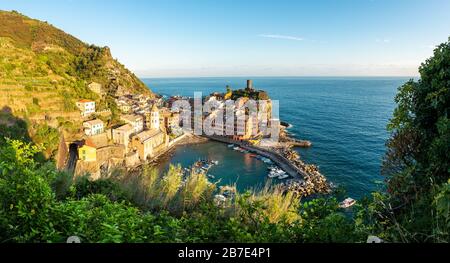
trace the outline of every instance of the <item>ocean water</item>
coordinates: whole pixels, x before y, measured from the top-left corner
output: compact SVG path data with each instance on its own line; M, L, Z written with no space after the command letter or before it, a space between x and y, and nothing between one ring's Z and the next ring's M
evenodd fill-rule
M389 135L385 128L395 107L394 98L398 88L409 78L355 78L341 77L337 78L301 77L253 77L253 81L255 88L266 90L271 98L279 101L281 119L291 124L290 132L300 139L310 140L314 145L308 149L297 149L302 159L309 163L317 164L321 171L331 182L344 188L350 197L359 198L382 187L381 183L384 179L380 173L381 162L385 151L385 142ZM155 92L165 95L174 95L193 96L194 91L201 91L205 95L217 91L225 91L225 86L230 85L233 89L245 87L247 78L230 77L232 78L171 78L144 79L145 83ZM242 165L246 161L236 161L236 156L232 156L226 165L215 170L215 174L224 174L224 180L228 182L235 180L240 188L247 188L258 183L263 184L265 171L259 167ZM226 148L206 146L185 146L175 152L172 160L178 162L186 161L194 155L196 159L210 156L212 151L217 155ZM255 180L242 180L242 173L250 177L253 172ZM245 160L245 156L240 157ZM226 158L222 161L227 162Z

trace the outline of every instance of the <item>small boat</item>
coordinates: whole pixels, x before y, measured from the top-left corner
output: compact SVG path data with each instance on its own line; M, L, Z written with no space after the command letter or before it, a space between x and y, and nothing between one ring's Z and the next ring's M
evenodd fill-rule
M356 200L355 200L351 198L347 198L339 204L339 207L342 208L348 208L352 206L356 203Z
M279 177L286 175L286 172L281 169L277 168L274 168L269 172L268 177L272 178Z
M237 151L241 149L240 147L236 146L232 148Z
M278 169L278 167L274 166L268 166L267 169L270 170Z
M269 178L275 178L279 176L280 175L274 172L272 170L268 175Z
M226 147L230 148L234 148L236 146L234 144L230 144Z
M261 161L265 162L263 163L271 164L272 162L269 158L263 157L259 158L261 159Z
M290 176L288 174L284 172L285 173L281 175L277 178L280 179L282 179L280 180L288 178Z
M211 179L215 179L215 176L210 174L208 174L207 177Z
M219 162L217 160L213 160L209 163L216 165L218 165Z

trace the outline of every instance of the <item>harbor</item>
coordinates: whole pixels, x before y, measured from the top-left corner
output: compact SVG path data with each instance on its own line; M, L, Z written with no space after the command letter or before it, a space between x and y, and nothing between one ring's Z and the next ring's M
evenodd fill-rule
M273 149L263 149L259 147L251 146L244 143L235 141L222 137L201 136L201 143L189 144L181 144L164 155L159 158L155 165L161 172L166 171L170 164L181 165L185 176L193 171L203 173L207 176L209 181L215 183L220 187L234 186L239 191L262 188L267 185L280 185L283 189L292 191L303 196L307 196L316 193L328 193L331 187L322 175L311 168L312 166L303 164L303 162L290 160L279 152ZM302 169L298 162L304 165Z

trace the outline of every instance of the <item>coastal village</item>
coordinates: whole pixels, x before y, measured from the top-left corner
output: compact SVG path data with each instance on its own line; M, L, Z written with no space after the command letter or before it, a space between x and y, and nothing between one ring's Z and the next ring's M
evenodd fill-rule
M307 141L302 141L291 138L286 130L286 125L272 118L272 104L266 92L254 89L252 81L248 79L246 88L233 91L228 87L225 93L214 93L202 98L202 104L212 103L216 107L209 113L203 113L196 115L191 111L191 127L201 126L205 119L215 117L219 110L223 110L228 100L237 101L233 108L234 125L214 125L214 135L196 135L190 130L182 128L184 110L173 107L173 103L180 99L186 99L193 107L194 99L176 96L168 98L158 97L151 97L140 94L133 94L123 93L115 97L115 102L120 112L120 123L110 127L98 117L106 111L100 113L96 111L96 101L81 98L76 104L83 119L83 136L68 146L68 157L65 162L67 169L73 170L75 175L81 175L89 173L92 179L97 179L106 174L114 167L125 167L130 170L136 168L145 163L151 163L178 144L186 141L193 143L208 140L213 140L228 144L228 148L248 154L268 164L268 177L281 180L284 188L305 196L315 193L329 191L329 186L325 179L314 165L308 165L302 162L297 153L291 148L295 146L308 147L312 144ZM250 115L243 105L250 99L268 101L264 111L266 118L262 118L260 114L256 116ZM261 128L275 124L281 136L275 141L264 134ZM205 172L215 162L210 160L201 160L195 165L200 165ZM92 83L88 87L98 94L102 94L102 88L100 84ZM233 135L227 135L231 129ZM272 120L271 125L266 120ZM237 121L239 117L244 121ZM225 123L227 117L223 116Z

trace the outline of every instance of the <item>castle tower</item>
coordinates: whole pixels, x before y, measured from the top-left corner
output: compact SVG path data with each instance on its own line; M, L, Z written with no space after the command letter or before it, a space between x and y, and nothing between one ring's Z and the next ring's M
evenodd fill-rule
M247 85L246 89L249 90L253 90L253 81L251 80L247 80Z
M159 110L155 103L154 103L151 109L150 116L150 129L159 129L160 127Z

